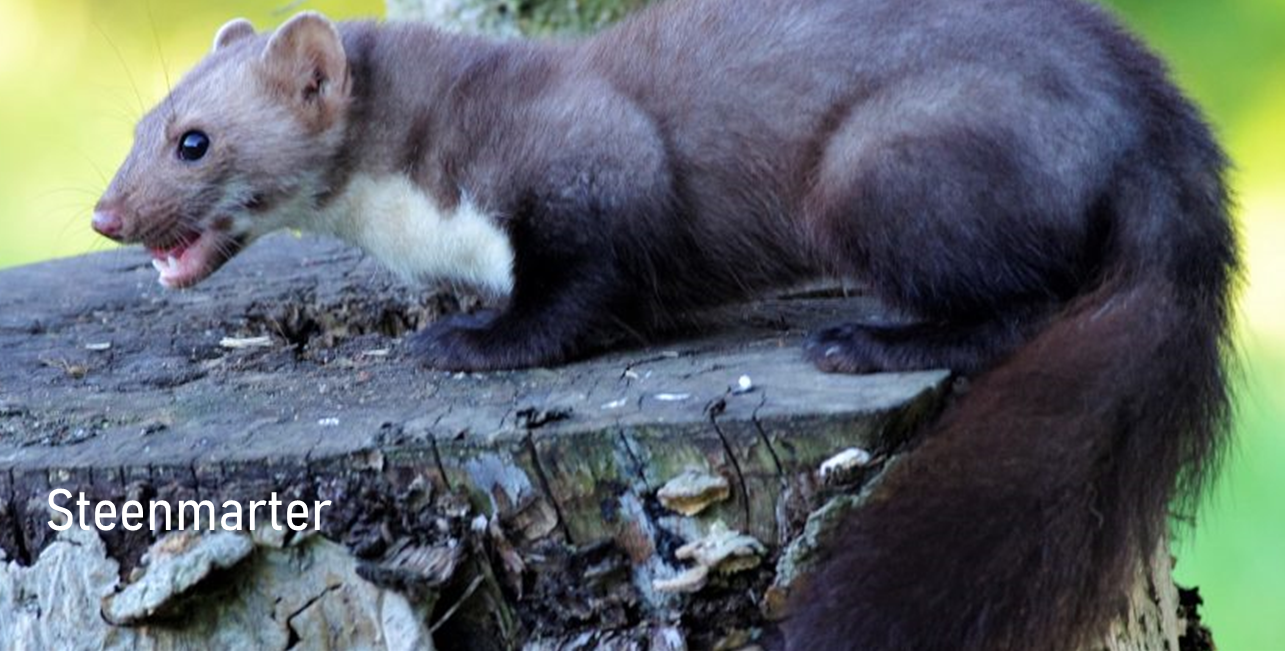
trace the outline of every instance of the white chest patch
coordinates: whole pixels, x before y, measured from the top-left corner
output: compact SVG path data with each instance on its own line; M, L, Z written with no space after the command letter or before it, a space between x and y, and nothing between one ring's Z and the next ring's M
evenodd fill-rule
M459 281L502 296L512 291L513 252L508 238L491 219L465 198L454 211L445 211L428 195L406 177L397 175L384 177L359 176L317 216L309 229L332 234L365 250L406 280L425 282L440 280Z

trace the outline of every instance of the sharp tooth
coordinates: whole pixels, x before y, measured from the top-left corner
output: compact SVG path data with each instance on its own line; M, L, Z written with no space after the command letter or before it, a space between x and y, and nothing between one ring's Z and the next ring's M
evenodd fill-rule
M165 265L162 261L154 258L151 262L156 271L161 274L165 273L166 269Z
M179 262L173 255L167 256L167 263L172 269L177 271L179 266Z

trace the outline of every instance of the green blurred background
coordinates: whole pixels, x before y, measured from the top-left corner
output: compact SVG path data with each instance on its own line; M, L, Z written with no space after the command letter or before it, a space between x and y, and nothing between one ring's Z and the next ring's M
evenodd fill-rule
M1285 649L1285 439L1279 431L1285 424L1285 201L1285 0L1110 0L1111 5L1169 59L1180 83L1204 106L1238 167L1234 179L1249 276L1241 301L1242 378L1238 402L1238 443L1217 489L1208 500L1195 531L1185 533L1177 548L1179 580L1200 586L1207 603L1205 614L1223 651ZM163 2L155 0L0 0L0 268L112 247L88 229L91 205L128 148L133 121L164 95L168 83L206 52L216 29L229 17L246 16L262 29L278 24L297 8L317 9L337 18L382 15L383 0L352 0Z

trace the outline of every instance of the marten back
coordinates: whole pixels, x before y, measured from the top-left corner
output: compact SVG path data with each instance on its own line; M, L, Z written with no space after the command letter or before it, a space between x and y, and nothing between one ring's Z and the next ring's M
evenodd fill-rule
M1033 218L1022 208L981 216L1003 229L1032 231L1026 238L1061 241L1066 249L1083 248L1094 235L1082 215L1097 201L1113 170L1142 139L1137 86L1116 56L1102 12L1077 2L1046 0L995 3L951 0L775 3L767 0L664 2L587 41L580 49L586 76L602 76L654 120L671 162L687 228L716 261L793 260L867 278L880 263L854 242L815 241L843 229L871 229L844 185L853 166L896 150L926 131L951 134L978 166L1006 165L1024 181ZM1003 265L1001 252L959 245L971 239L963 225L937 230L944 267ZM1056 279L1052 299L1068 297L1093 260L1067 260L1040 272ZM865 238L892 247L924 248L924 242L889 233ZM1003 300L1003 293L980 287L975 293ZM828 222L826 235L817 235L817 221Z

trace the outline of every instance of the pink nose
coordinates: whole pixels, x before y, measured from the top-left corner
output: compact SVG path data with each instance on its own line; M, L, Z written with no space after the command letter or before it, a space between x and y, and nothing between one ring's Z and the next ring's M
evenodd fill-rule
M92 227L99 234L114 240L120 241L123 228L123 222L118 213L111 209L95 210L92 219Z

